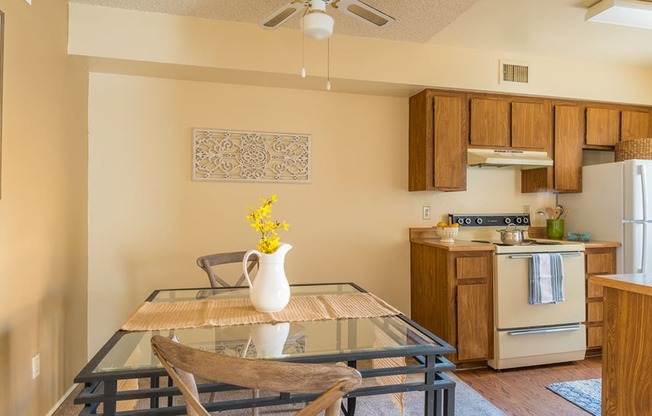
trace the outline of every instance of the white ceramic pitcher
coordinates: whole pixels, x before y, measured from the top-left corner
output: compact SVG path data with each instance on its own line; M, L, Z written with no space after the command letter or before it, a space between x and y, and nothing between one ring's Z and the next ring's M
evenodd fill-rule
M281 244L274 253L270 254L261 253L257 250L249 250L245 255L243 259L243 271L250 288L250 300L255 309L261 312L276 312L280 311L286 307L290 298L290 287L284 271L284 261L286 253L293 247L289 244ZM258 270L256 277L253 282L250 278L247 269L248 258L252 255L256 255L259 259Z

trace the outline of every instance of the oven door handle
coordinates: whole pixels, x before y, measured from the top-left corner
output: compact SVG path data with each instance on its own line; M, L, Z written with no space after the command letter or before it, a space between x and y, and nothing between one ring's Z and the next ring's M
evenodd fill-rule
M509 255L508 257L511 259L517 259L532 258L532 254L517 254L515 255ZM581 253L577 252L560 252L562 253L557 253L564 257L574 257L581 256Z
M581 329L581 325L571 325L573 326L553 327L532 329L508 331L508 335L515 335L513 336L522 335L526 335L546 333L563 332L573 331Z

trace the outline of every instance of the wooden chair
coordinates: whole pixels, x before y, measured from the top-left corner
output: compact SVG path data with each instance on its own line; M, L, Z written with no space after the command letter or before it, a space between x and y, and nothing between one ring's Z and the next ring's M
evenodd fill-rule
M295 414L297 416L313 416L324 410L326 416L338 416L342 397L361 384L361 376L358 371L348 366L336 364L304 364L233 357L196 349L176 342L162 336L154 335L151 340L152 349L185 398L187 413L191 416L211 416L199 402L194 376L210 381L229 384L247 388L289 393L321 393L317 398Z
M240 251L238 252L232 252L218 253L199 257L196 261L197 265L205 271L208 276L210 285L214 288L219 287L224 287L241 286L245 280L245 276L242 272L237 281L233 284L228 283L227 281L216 274L215 267L238 263L239 267L238 270L242 270L241 264L247 251ZM250 256L248 263L247 270L250 275L258 263L258 256ZM212 294L208 291L200 291L197 295L198 299L209 297ZM252 411L252 416L258 416L258 409L254 408ZM258 397L259 392L256 388L252 393L254 397ZM215 394L211 394L210 401L214 401Z
M196 261L197 265L207 273L211 287L222 287L241 286L246 279L243 273L235 283L236 284L231 284L217 275L213 268L216 266L237 263L242 263L246 251L242 251L238 252L234 252L220 253L209 255L199 257ZM251 256L247 267L248 273L251 273L257 265L258 261L256 256Z

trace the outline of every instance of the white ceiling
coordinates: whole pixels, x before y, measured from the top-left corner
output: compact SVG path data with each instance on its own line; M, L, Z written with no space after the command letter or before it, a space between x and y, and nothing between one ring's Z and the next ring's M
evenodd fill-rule
M493 50L522 55L556 57L567 59L577 59L652 68L652 30L634 28L598 23L585 22L584 17L587 8L599 0L365 0L366 3L396 18L396 24L386 29L375 29L329 7L328 11L335 19L335 34L381 38L407 42L428 43L483 50ZM289 0L67 0L72 3L82 3L101 6L241 22L258 23L284 4ZM290 28L298 28L298 18L294 16L286 26Z

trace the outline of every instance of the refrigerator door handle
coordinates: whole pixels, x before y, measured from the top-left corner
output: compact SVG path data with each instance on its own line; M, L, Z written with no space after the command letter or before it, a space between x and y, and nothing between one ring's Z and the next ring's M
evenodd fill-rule
M642 205L643 221L649 221L648 208L648 197L647 193L646 174L646 169L645 165L640 164L639 166L639 172L641 179L641 191Z
M643 232L641 248L641 267L640 271L641 273L645 273L647 272L646 268L647 246L647 230L649 225L650 224L647 223L643 224Z

